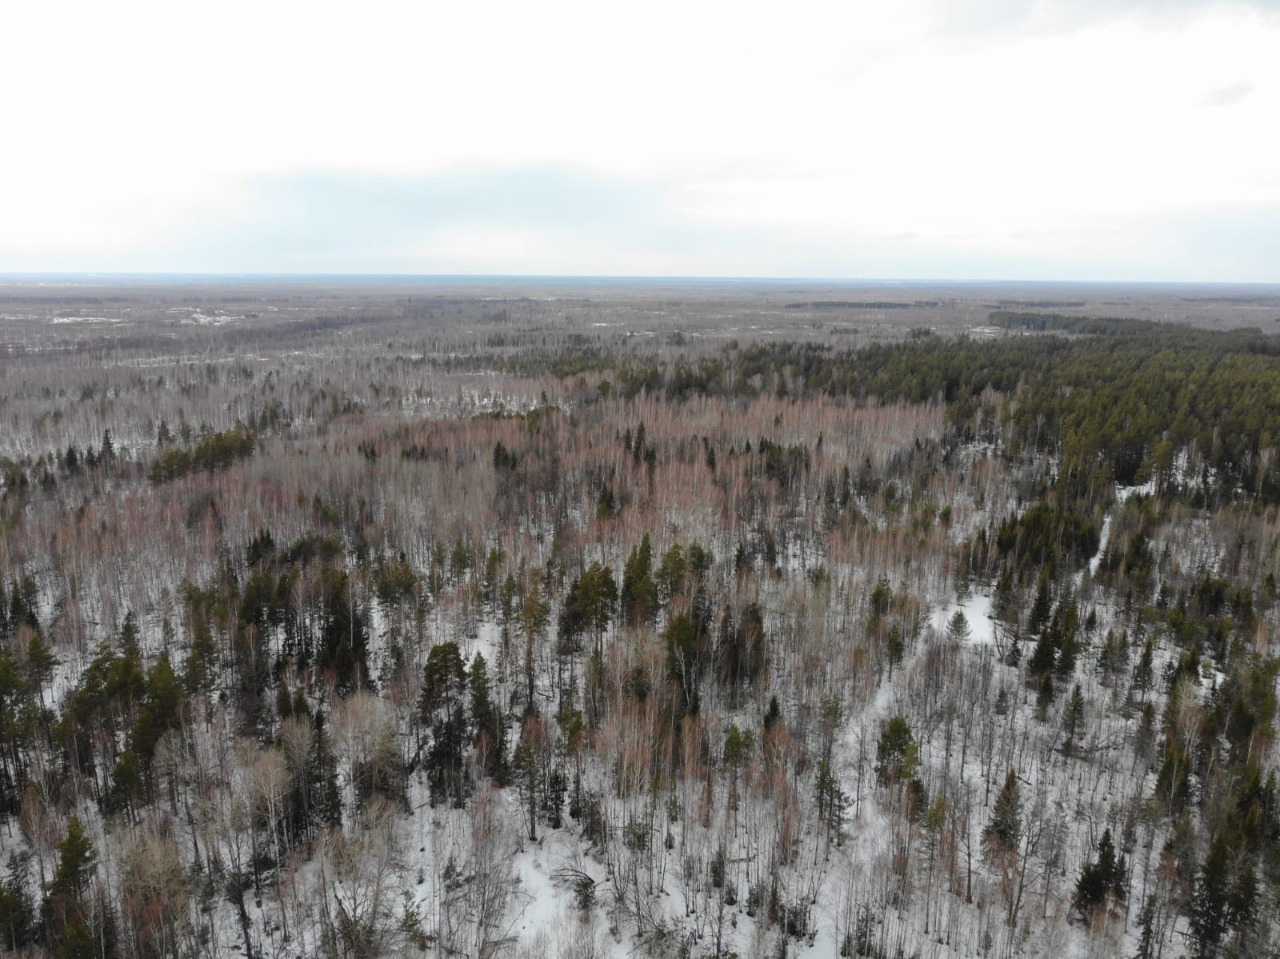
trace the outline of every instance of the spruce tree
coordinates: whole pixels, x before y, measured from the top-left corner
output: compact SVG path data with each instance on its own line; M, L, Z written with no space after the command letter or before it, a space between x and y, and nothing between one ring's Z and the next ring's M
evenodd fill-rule
M419 705L421 719L431 729L432 741L428 756L428 780L432 802L437 803L450 798L459 809L471 786L464 759L467 737L464 695L467 684L467 674L459 648L455 642L449 641L437 645L431 650L425 667Z
M1189 919L1195 959L1210 959L1217 955L1218 948L1227 931L1229 919L1228 906L1232 885L1230 879L1232 850L1226 836L1220 832L1214 839L1202 865L1192 895L1189 910Z
M1109 828L1105 829L1099 842L1097 859L1086 862L1077 881L1075 895L1075 905L1085 919L1090 918L1098 907L1104 904L1109 895L1121 900L1124 894L1125 868L1122 856L1118 861Z
M1022 835L1020 787L1015 773L1010 767L1005 782L995 802L991 819L983 832L983 837L989 848L996 852L1017 851Z
M917 747L911 728L903 716L895 716L889 720L882 732L877 745L876 773L882 785L889 786L901 780L911 780L919 763Z
M32 856L30 852L13 851L8 858L6 879L0 886L0 947L14 953L33 938L35 931L35 911L27 889L26 878Z
M98 954L92 950L95 937L89 922L90 911L86 902L96 867L97 853L78 816L73 815L68 824L67 835L58 846L59 862L53 878L46 886L47 896L44 905L44 916L55 953L60 957L88 957Z
M946 629L946 636L949 641L956 644L962 644L970 638L972 630L962 610L957 609L948 622Z
M1137 951L1132 959L1155 959L1157 948L1155 936L1155 915L1156 897L1152 893L1146 899L1139 916L1139 938Z
M1084 699L1079 684L1075 684L1063 714L1063 727L1064 741L1062 749L1064 754L1069 757L1075 756L1077 751L1077 738L1080 733L1083 722L1084 710Z
M505 782L505 732L501 714L492 702L486 661L481 653L477 652L474 657L469 676L471 691L471 705L476 747L480 754L485 772L499 784Z
M311 750L307 765L307 790L310 802L310 831L313 835L321 829L340 827L342 822L342 804L337 779L337 762L331 746L323 712L317 709L313 722L313 736Z
M620 595L620 611L623 621L629 626L636 627L651 623L657 612L658 598L657 586L652 577L652 552L649 536L646 532L640 545L632 550L625 564Z

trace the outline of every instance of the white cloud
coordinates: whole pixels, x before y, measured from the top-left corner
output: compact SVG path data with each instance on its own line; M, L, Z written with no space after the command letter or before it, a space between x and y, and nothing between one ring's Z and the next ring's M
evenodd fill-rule
M1183 279L1204 263L1156 264L1131 245L1151 222L1182 224L1243 209L1274 210L1280 197L1274 117L1280 116L1280 27L1273 3L1069 4L1056 0L884 5L813 2L794 5L659 2L628 8L576 2L483 4L232 2L204 10L128 0L118 4L16 4L0 13L0 31L19 40L0 64L0 83L12 144L0 157L0 269L221 268L229 251L257 249L253 229L297 244L293 261L316 262L295 224L316 223L302 206L287 207L289 183L424 182L455 183L467 172L533 191L546 186L520 171L559 171L566 202L576 187L609 214L551 224L512 194L506 223L473 192L460 194L475 210L455 210L448 256L422 231L379 230L375 191L339 192L320 224L360 223L361 249L335 236L328 256L401 269L442 260L487 271L547 261L568 272L739 272L861 275L871 249L881 276L1036 269L1051 279L1091 247L1108 249L1136 279L1157 267ZM638 197L662 215L644 220L640 243L616 235L639 214L610 206L614 195ZM1256 279L1280 280L1280 266L1264 267ZM1233 262L1265 262L1245 250Z

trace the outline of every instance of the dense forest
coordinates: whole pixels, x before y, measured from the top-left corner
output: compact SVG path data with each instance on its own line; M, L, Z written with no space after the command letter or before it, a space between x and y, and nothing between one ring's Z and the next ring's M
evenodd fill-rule
M404 288L285 283L6 289L0 297L0 949L30 957L731 956L997 957L1063 955L1156 959L1279 956L1280 826L1276 735L1280 533L1280 353L1280 298L1191 302L1179 323L1163 320L1177 300L1015 299L978 290Z

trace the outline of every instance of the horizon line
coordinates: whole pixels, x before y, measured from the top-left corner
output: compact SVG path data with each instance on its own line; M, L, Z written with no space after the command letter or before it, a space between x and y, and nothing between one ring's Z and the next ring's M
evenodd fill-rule
M966 286L995 285L1073 286L1078 287L1255 287L1280 288L1280 281L1248 280L1039 279L939 277L877 277L650 274L453 273L355 272L277 272L273 271L227 272L203 271L85 271L28 271L0 272L0 286L16 283L38 283L51 280L150 281L307 281L492 282L595 282L769 284L787 283L896 285L900 286L949 284Z

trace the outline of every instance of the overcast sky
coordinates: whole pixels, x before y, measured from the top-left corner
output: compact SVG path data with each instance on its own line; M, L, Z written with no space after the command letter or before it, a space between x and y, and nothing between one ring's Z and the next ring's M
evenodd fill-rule
M0 271L369 272L1280 282L1280 0L1223 3L1188 0L944 0L630 3L259 0L200 4L46 0L2 5L0 69Z

